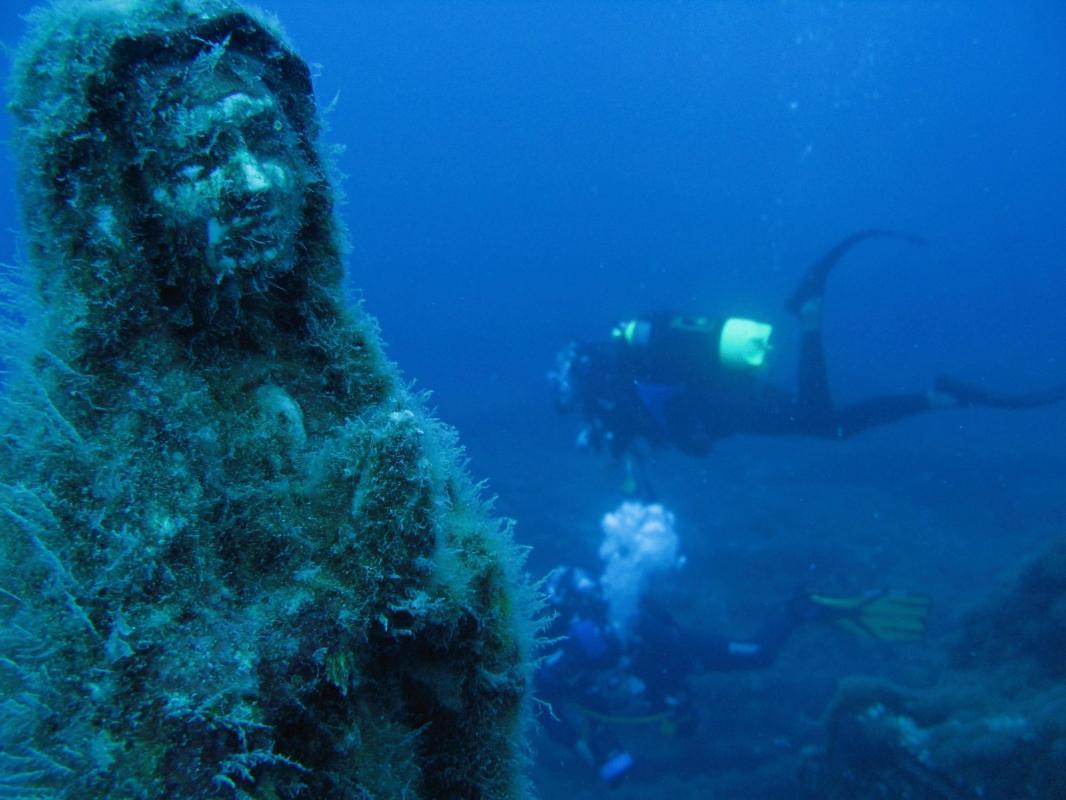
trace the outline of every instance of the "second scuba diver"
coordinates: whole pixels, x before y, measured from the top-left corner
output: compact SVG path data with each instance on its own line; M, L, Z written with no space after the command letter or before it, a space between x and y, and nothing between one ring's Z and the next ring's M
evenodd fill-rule
M822 303L827 277L838 262L855 244L874 237L888 237L923 246L921 238L893 231L876 229L859 232L843 239L812 265L786 304L786 310L799 318L803 330L795 393L769 383L758 375L770 348L771 325L738 317L722 321L662 312L617 324L609 339L585 344L571 343L557 355L555 368L549 373L560 412L576 411L584 418L578 444L607 452L625 461L628 491L648 487L638 455L646 448L671 445L694 456L706 455L717 440L734 434L795 435L843 439L865 430L934 409L973 406L1019 409L1046 405L1066 400L1066 384L1027 395L998 395L954 378L940 377L931 391L880 396L843 406L834 405L828 383L822 339Z
M697 671L754 670L770 666L793 631L803 623L827 623L871 639L893 642L918 640L924 635L930 600L921 595L872 592L847 598L799 592L767 620L753 637L735 638L684 628L667 612L644 599L629 630L612 623L602 583L578 567L559 567L548 576L546 597L554 618L548 634L552 643L536 674L537 694L550 708L542 717L544 728L555 740L574 750L605 784L614 785L627 776L636 763L619 733L626 727L653 725L665 734L692 734L699 723L688 687L689 678Z

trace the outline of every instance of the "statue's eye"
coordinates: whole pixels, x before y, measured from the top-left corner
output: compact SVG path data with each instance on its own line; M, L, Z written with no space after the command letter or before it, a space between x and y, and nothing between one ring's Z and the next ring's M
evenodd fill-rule
M284 119L274 108L266 109L250 118L243 127L246 141L253 142L260 149L270 151L277 151L283 149L287 146L286 125Z
M190 154L189 163L198 163L202 165L215 166L223 162L231 156L239 140L239 134L231 130L221 129L203 132L195 137L193 152Z

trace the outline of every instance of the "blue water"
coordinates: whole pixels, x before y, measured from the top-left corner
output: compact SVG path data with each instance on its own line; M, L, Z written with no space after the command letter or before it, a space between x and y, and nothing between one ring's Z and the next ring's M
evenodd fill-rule
M501 512L518 520L517 539L534 546L530 569L540 574L562 560L595 565L599 517L620 501L617 478L597 459L573 451L574 420L555 416L543 376L564 341L602 337L615 319L661 308L714 315L745 314L776 323L779 342L769 377L788 385L798 337L780 305L806 265L842 236L870 226L912 231L930 240L923 250L884 240L862 245L832 277L826 310L826 344L835 394L843 401L882 391L924 390L943 370L1001 389L1028 389L1066 380L1066 102L1066 7L1056 2L350 2L346 0L269 0L303 57L319 66L316 89L321 105L336 101L326 140L343 146L351 289L380 322L390 355L464 438L475 475L487 478ZM652 465L663 500L676 512L689 567L662 595L692 624L750 629L771 597L803 582L851 585L884 580L930 592L941 604L933 639L950 637L954 621L1063 530L1066 407L1014 414L969 410L913 419L842 444L741 438L724 442L702 462L665 452ZM656 777L625 797L717 790L740 783L757 797L765 780L787 796L788 779L768 781L778 751L815 736L795 720L815 719L841 673L916 670L926 656L861 652L844 643L811 639L798 642L758 687L749 676L714 678L705 696L755 696L733 735L750 744L733 784L696 769L696 778ZM596 796L595 782L545 742L536 772L547 796ZM12 165L8 153L0 163L0 260L20 258ZM16 42L28 2L8 0L0 17L0 41ZM10 119L0 115L0 138L9 138Z

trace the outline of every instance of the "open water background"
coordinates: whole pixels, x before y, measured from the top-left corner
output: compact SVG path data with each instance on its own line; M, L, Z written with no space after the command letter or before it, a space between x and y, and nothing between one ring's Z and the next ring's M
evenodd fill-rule
M1066 45L1066 7L1056 2L364 2L341 0L271 0L299 52L317 67L316 91L323 106L334 101L327 140L343 147L351 290L379 320L391 356L463 437L475 476L486 478L501 513L516 518L518 540L533 547L529 568L538 575L561 561L595 567L599 517L621 501L618 477L596 458L573 451L574 420L556 417L543 376L566 340L602 337L615 319L661 308L713 315L744 314L777 324L774 381L790 382L797 333L780 305L806 265L842 236L866 227L896 227L928 238L923 250L889 240L868 242L849 255L832 279L826 307L826 343L836 398L926 388L944 371L996 388L1023 390L1066 380ZM797 584L844 592L888 584L933 595L936 606L928 643L914 648L865 647L822 630L801 631L773 669L754 675L704 676L697 683L704 723L696 742L635 741L646 769L614 797L791 797L799 750L819 743L819 717L839 678L862 671L920 683L935 674L961 614L988 599L1063 529L1066 516L1066 407L1014 414L961 410L909 420L844 443L737 438L700 461L665 452L651 466L663 500L677 514L686 572L652 591L688 624L746 633ZM535 775L545 797L596 797L601 791L568 753L542 741ZM0 159L0 260L20 260L19 223L10 153ZM0 41L17 43L30 2L6 0L0 13ZM11 120L0 114L0 139L8 139Z

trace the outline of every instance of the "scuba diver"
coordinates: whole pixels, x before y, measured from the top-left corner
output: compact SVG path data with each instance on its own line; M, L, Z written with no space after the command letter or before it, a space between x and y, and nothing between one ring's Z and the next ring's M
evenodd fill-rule
M628 492L648 487L640 457L648 448L672 446L697 457L708 453L716 440L735 434L794 435L844 439L871 428L935 409L972 406L1018 409L1048 405L1066 399L1066 383L1045 391L1022 395L997 395L960 380L941 376L930 391L880 396L840 407L833 404L828 382L822 338L822 305L827 278L840 259L857 244L873 237L893 238L920 247L926 243L918 237L889 230L871 229L844 238L813 264L784 307L799 319L803 330L795 393L768 384L759 374L770 349L771 325L748 319L715 320L663 312L617 324L608 340L584 344L570 343L557 355L554 369L548 373L560 412L577 411L583 419L578 445L605 451L625 462Z
M549 632L550 650L541 660L536 677L536 694L550 709L543 716L545 729L555 740L575 751L606 785L615 785L629 774L636 762L617 733L626 726L655 725L664 735L694 733L699 720L687 686L689 677L697 671L753 670L770 667L793 630L805 623L830 623L867 638L894 642L919 640L924 634L930 603L928 597L875 591L849 598L798 592L750 638L732 638L684 628L668 612L643 599L634 622L625 632L611 621L603 584L578 567L558 567L547 577L547 602L554 615Z

